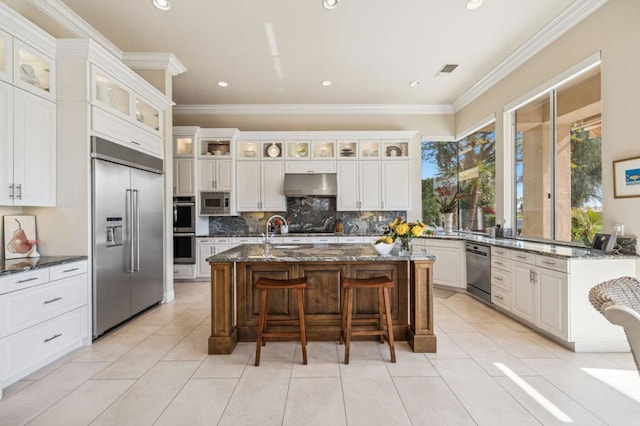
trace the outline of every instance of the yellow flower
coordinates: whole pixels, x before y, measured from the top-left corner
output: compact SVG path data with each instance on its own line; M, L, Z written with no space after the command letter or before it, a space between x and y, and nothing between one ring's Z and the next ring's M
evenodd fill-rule
M414 226L411 230L413 236L416 237L417 237L423 234L425 228L421 226Z
M410 230L410 228L408 224L404 223L401 223L396 226L396 233L401 236L407 234Z
M389 228L392 229L394 229L398 223L398 219L397 217L394 221L389 224Z

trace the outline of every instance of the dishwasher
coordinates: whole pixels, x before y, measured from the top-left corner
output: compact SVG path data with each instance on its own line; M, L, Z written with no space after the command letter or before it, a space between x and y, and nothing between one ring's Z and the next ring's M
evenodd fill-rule
M491 304L491 271L490 246L470 242L465 243L466 253L467 285L467 291L473 295Z

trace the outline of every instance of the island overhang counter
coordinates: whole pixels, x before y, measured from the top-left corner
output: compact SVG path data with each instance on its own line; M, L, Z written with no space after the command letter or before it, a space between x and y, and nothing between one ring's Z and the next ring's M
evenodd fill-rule
M414 352L436 352L436 339L433 321L433 293L432 266L436 257L427 253L415 253L400 256L394 249L389 255L379 256L371 244L244 244L207 258L211 268L211 334L208 344L208 354L231 354L238 341L255 341L258 321L259 294L255 289L255 282L260 278L287 279L305 276L308 281L304 296L305 319L308 339L312 341L338 341L340 328L342 297L340 277L366 278L385 275L395 282L391 297L394 338L407 341ZM293 297L283 290L269 298L269 317L285 319L296 319L297 314ZM354 304L354 318L377 318L377 299L375 290L363 290L356 293Z

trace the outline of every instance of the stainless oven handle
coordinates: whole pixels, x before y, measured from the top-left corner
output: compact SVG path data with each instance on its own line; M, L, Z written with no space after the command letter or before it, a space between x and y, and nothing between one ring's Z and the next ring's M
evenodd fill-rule
M195 206L195 203L188 202L182 203L178 202L174 202L173 204L174 206L183 207Z

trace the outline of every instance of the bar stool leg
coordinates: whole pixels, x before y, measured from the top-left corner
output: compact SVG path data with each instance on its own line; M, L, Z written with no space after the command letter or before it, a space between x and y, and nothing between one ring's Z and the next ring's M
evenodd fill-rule
M307 366L307 344L305 323L304 312L302 288L296 290L297 295L298 307L299 325L302 350L303 364Z
M339 340L339 344L344 344L344 334L346 329L347 307L347 298L346 300L347 289L343 288L342 287L341 292L342 301L341 299L341 313L342 311L341 319L341 323Z
M266 327L267 305L267 291L263 289L261 292L261 297L258 328L257 332L256 345L255 366L259 366L260 363L261 347L263 344L263 333Z
M347 315L346 319L345 342L345 364L349 364L350 347L351 337L352 318L353 302L353 289L349 287L346 291Z
M382 287L377 289L378 297L378 304L379 326L379 330L384 330L383 303L383 291ZM382 334L380 334L379 338L380 344L384 343L386 337Z
M385 287L383 291L384 297L385 313L387 325L387 333L388 341L390 348L391 363L395 363L396 361L395 350L393 332L392 318L391 314L390 303L389 289Z

